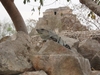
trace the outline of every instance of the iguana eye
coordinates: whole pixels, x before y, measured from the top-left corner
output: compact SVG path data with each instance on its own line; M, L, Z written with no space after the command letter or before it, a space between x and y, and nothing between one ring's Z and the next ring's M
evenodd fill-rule
M45 29L40 29L43 30Z

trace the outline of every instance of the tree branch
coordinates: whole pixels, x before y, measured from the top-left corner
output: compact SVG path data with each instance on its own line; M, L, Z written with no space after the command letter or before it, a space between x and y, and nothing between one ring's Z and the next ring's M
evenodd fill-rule
M16 7L13 1L15 0L0 0L2 4L8 13L12 20L17 31L22 31L28 34L26 26L24 21L20 13Z
M96 3L91 0L80 0L80 3L84 4L91 10L96 14L99 16L100 16L100 6L96 4Z

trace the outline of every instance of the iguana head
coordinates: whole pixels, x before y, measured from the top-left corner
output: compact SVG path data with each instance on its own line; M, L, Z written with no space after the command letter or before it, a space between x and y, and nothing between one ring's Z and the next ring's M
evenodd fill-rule
M42 29L36 29L36 31L40 34L48 33L49 32L45 29L41 28Z
M50 38L50 33L49 35L50 31L42 28L40 29L36 29L36 31L40 34L41 38L46 40Z

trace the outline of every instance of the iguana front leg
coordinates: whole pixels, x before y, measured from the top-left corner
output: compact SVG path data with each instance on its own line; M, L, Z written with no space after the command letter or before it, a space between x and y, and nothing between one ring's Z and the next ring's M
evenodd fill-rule
M57 42L57 39L55 38L53 37L55 36L51 36L50 39L56 42Z
M64 46L69 49L71 49L69 45L65 44Z

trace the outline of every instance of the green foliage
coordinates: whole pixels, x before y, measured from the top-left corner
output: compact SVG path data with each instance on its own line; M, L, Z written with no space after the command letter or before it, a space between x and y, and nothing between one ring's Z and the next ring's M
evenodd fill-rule
M4 22L0 22L0 39L5 36L10 36L16 32L16 31L12 22L5 20L2 21ZM25 21L26 23L28 32L30 33L32 29L36 26L36 22L38 21L31 19L29 19Z
M100 0L91 0L93 1L97 4L100 5Z
M100 1L99 0L98 5L100 5Z
M32 11L35 11L34 7L33 9L32 7Z
M67 0L68 3L70 0Z
M43 0L40 0L40 3L43 7Z
M94 12L91 11L88 15L88 17L91 17L91 19L95 19L96 18L96 14L95 16Z
M91 17L91 19L96 19L96 16L93 11L90 11L89 15L88 13L88 17ZM98 5L100 5L100 0L91 0L93 1Z
M12 30L13 29L9 26L7 29L8 32Z
M42 5L43 7L43 0L39 0L39 2L40 2L40 6L38 7L39 13L40 15L40 10ZM29 0L24 0L23 3L25 4L31 1ZM33 11L35 11L34 7L32 10ZM38 0L34 0L35 2L38 1Z
M31 1L29 0L24 0L23 3L25 4ZM43 0L38 1L41 3L39 4L43 6ZM39 0L34 0L35 2Z
M0 22L0 38L4 37L5 36L11 36L14 32L15 34L15 29L13 23L6 20L3 20L3 22Z
M40 15L40 12L41 6L38 7L39 13Z
M27 26L28 33L30 33L32 29L36 26L36 23L37 21L33 19L27 19L25 22Z
M24 0L23 3L25 4L31 1L29 0Z

